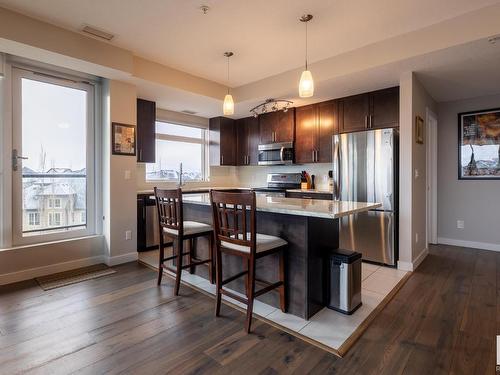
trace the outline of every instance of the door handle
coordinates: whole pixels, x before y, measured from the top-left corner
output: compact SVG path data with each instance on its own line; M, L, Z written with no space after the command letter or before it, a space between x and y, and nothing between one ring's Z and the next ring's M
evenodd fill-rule
M18 151L17 149L13 149L12 152L12 167L13 171L17 171L18 169L18 160L27 160L28 158L29 157L20 156L18 155Z

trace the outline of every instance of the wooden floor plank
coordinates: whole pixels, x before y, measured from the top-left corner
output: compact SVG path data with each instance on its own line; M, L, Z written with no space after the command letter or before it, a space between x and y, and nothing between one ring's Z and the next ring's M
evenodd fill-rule
M226 307L221 318L214 317L214 300L185 286L181 287L181 296L173 297L173 281L166 277L161 287L156 287L156 273L143 266L134 263L118 266L116 274L45 292L32 281L0 287L0 374L32 373L37 374L81 373L86 374L116 373L141 374L199 374L203 373L218 374L253 373L258 374L324 374L328 373L349 374L481 374L494 373L496 356L495 335L500 333L500 253L439 245L431 247L429 256L377 317L350 351L341 359L261 321L255 321L253 333L248 335L243 332L244 316L242 312Z

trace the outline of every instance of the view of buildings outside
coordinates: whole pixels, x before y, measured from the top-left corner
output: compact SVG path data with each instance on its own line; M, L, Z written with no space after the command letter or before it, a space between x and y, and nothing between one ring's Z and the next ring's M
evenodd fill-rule
M87 176L86 164L87 102L86 91L60 85L22 78L22 155L27 158L22 161L22 231L24 236L29 236L83 228L86 224Z

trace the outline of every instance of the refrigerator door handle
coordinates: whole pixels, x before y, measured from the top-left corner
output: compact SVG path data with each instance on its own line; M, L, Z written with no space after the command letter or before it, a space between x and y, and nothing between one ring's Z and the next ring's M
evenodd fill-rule
M333 179L334 177L333 186L333 196L334 200L340 200L340 193L341 185L340 187L341 182L340 177L340 140L339 135L334 135L333 138Z

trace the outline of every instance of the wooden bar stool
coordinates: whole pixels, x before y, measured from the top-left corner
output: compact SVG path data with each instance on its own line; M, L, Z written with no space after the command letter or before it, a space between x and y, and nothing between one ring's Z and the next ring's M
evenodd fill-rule
M179 292L182 270L188 268L191 274L193 274L196 266L204 264L209 266L209 278L212 285L214 281L215 265L213 259L213 227L207 224L193 221L183 221L183 210L182 193L181 189L159 189L155 187L154 191L159 221L160 246L159 263L158 285L161 284L163 269L170 269L163 262L174 259L176 260L176 279L174 293L177 296ZM203 236L208 237L209 245L209 252L208 259L202 260L195 257L195 240ZM165 243L164 238L165 234L173 239L174 254L169 257L165 257L164 253ZM189 240L189 251L184 252L183 248L184 240ZM183 256L188 256L188 264L183 265Z
M288 242L278 237L256 233L256 201L255 192L228 192L211 190L210 196L213 215L216 249L216 316L220 315L221 298L223 294L247 305L247 313L245 330L250 333L254 298L277 288L280 296L280 309L286 313L285 278L285 249ZM274 283L256 279L256 260L262 257L279 252L279 281ZM222 253L241 257L246 265L246 270L222 280ZM246 298L223 288L224 285L245 275ZM262 289L255 291L255 281L266 285Z

